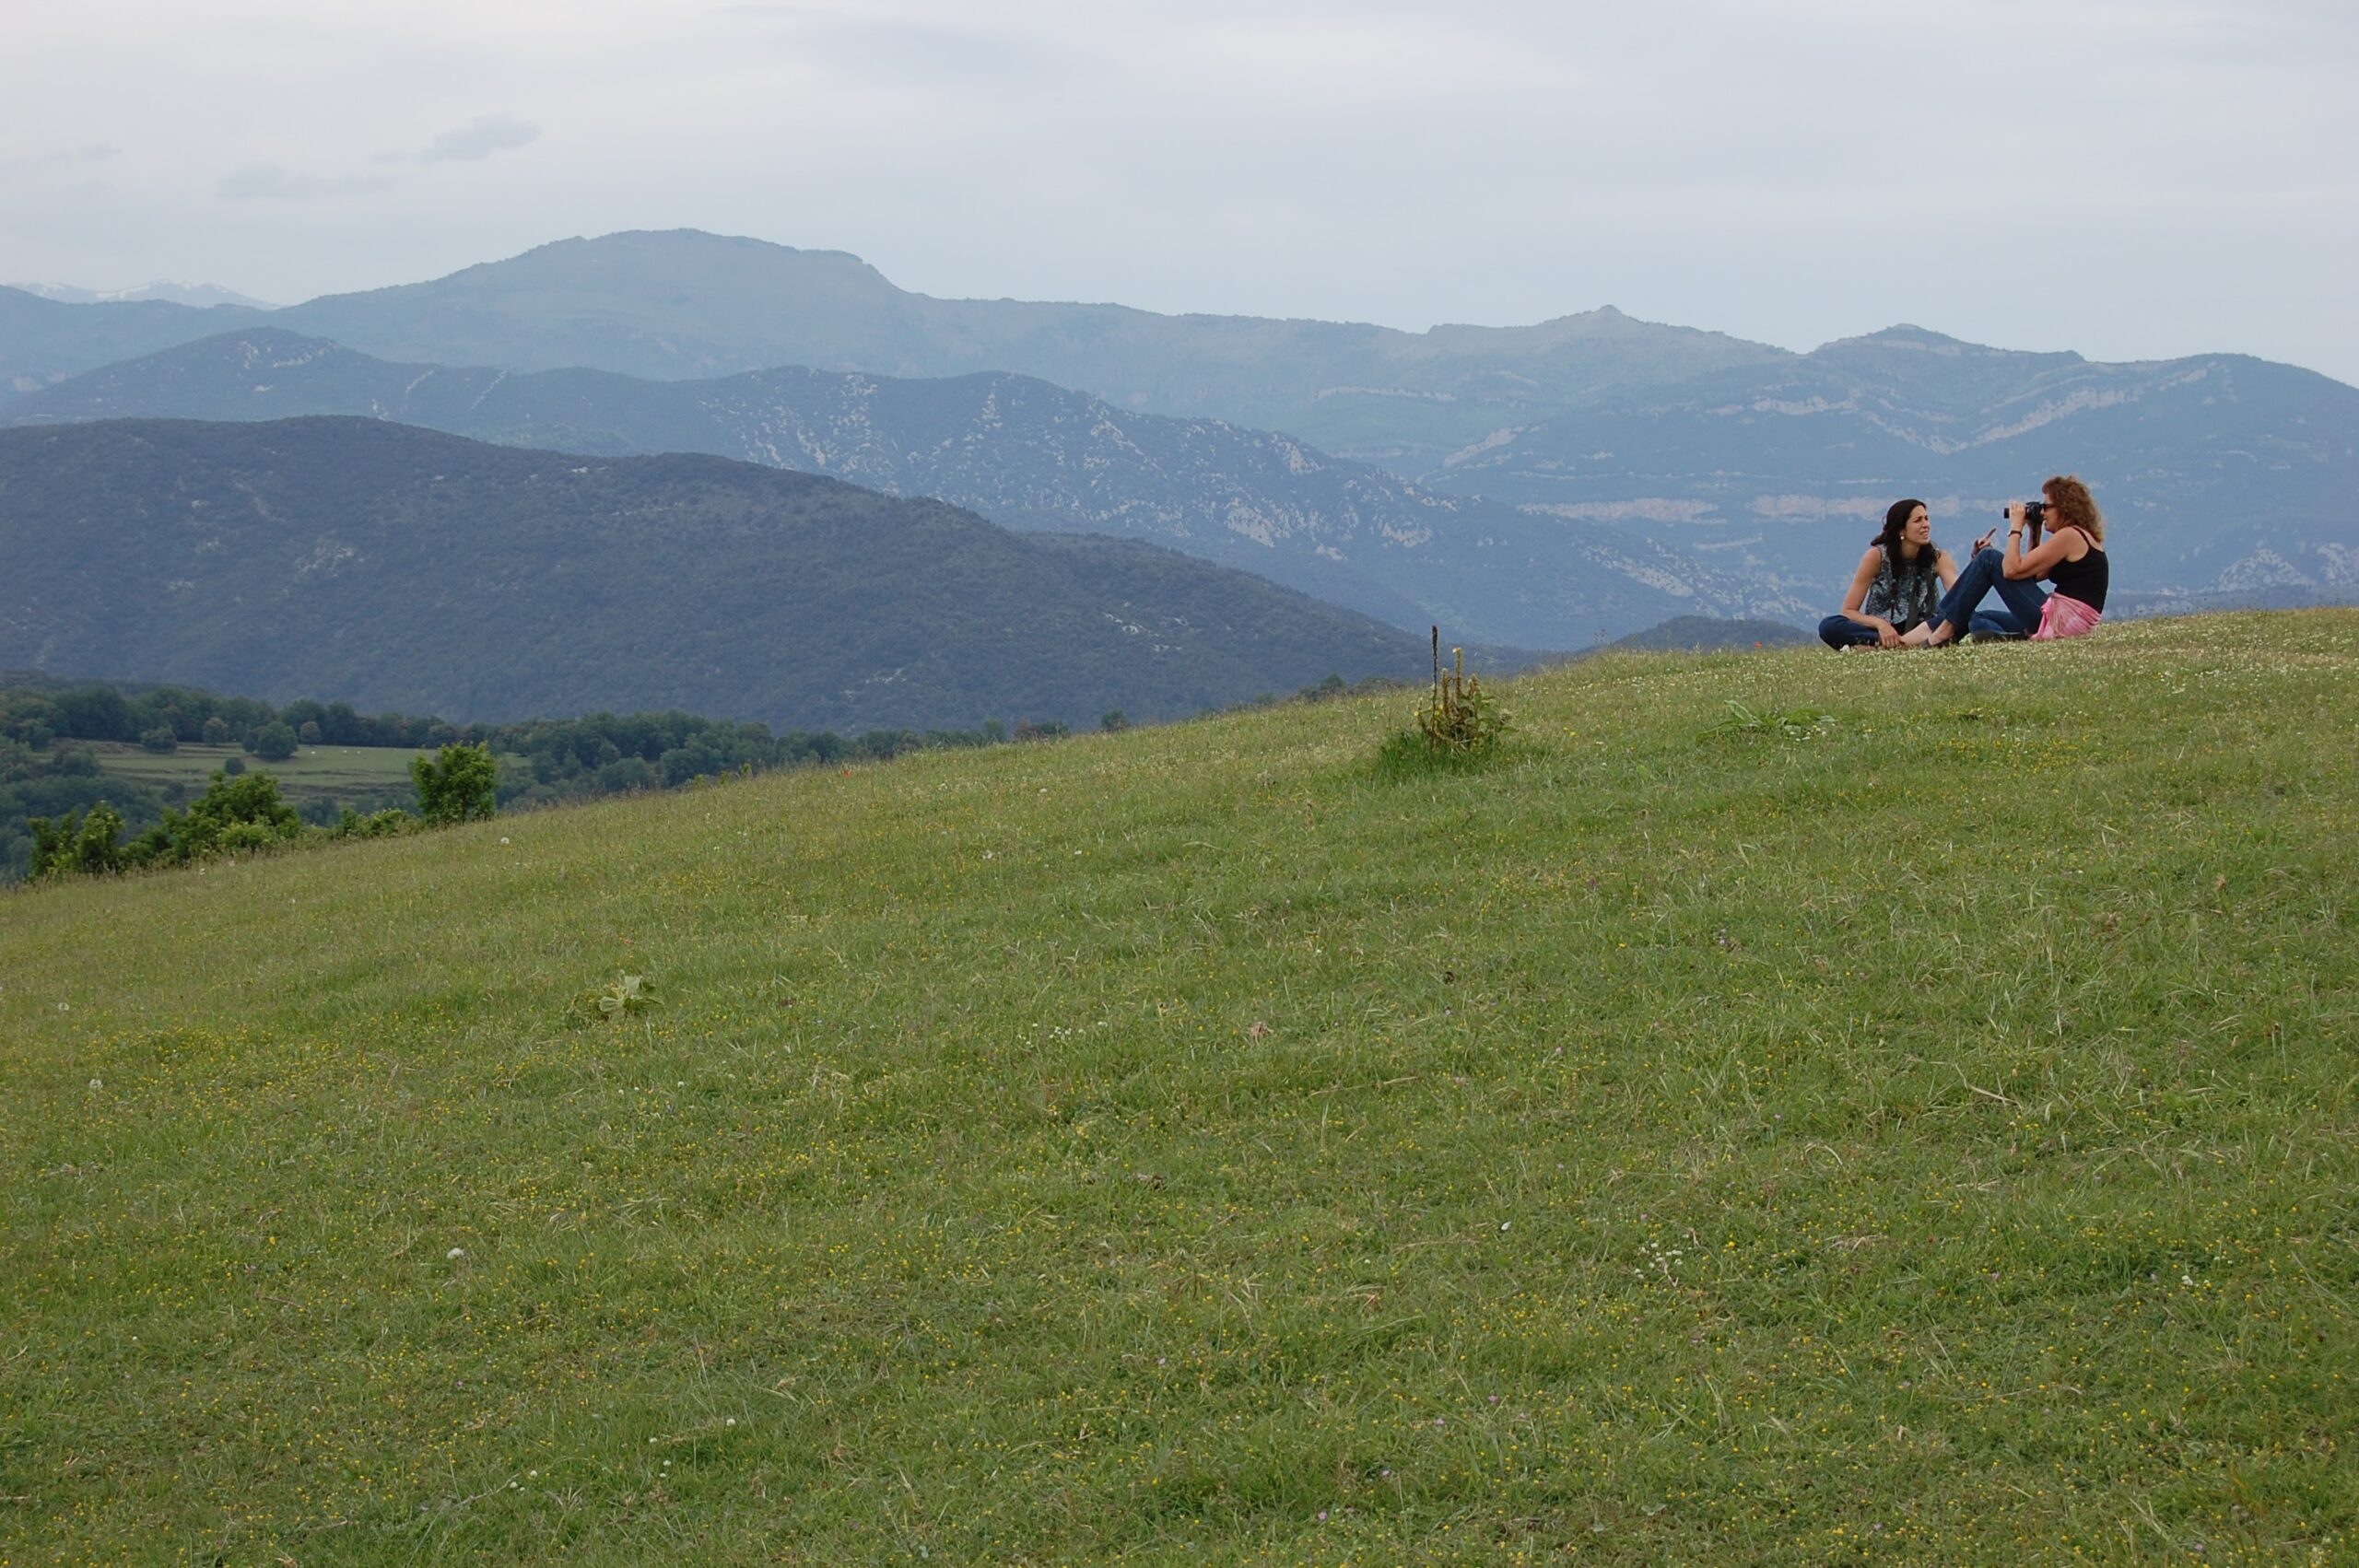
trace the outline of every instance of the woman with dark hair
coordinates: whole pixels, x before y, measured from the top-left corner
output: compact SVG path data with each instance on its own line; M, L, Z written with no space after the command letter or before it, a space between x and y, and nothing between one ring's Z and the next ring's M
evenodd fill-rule
M1981 635L1994 614L1977 610L1983 598L1995 589L2004 603L2011 635L2041 641L2081 636L2101 621L2110 578L2104 521L2086 486L2075 476L2054 476L2042 486L2045 503L2010 503L2005 511L2009 540L2003 557L1997 549L1979 547L1939 606L1928 638L1934 647L1953 640L1966 628ZM2051 579L2054 591L2040 590L2036 579Z
M1823 620L1818 629L1822 639L1834 649L1916 647L1925 645L1942 596L1956 582L1960 572L1950 554L1933 545L1928 508L1921 500L1907 497L1890 507L1883 528L1861 558L1847 593L1842 611ZM1988 545L1989 534L1976 545Z

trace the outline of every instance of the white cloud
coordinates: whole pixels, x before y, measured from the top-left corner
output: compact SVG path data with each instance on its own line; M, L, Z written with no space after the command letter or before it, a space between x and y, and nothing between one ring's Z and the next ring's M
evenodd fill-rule
M0 174L40 173L77 169L107 161L120 156L121 148L111 143L93 143L76 147L22 154L0 154Z
M306 202L369 193L388 189L393 181L383 176L352 175L333 176L294 172L274 163L249 164L222 178L217 185L217 195L225 200L257 200Z
M482 115L459 127L443 133L415 156L420 163L457 160L482 160L499 152L520 148L535 141L541 133L538 126L505 114Z

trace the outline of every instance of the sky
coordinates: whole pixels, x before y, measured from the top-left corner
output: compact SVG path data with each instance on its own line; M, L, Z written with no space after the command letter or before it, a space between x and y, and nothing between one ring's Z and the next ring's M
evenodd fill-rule
M1661 0L1648 6L1507 0L1004 0L696 4L693 0L87 0L17 9L0 63L0 278L116 290L159 278L210 282L278 302L432 277L568 236L685 227L859 254L903 287L940 296L1117 301L1146 309L1370 321L1401 327L1525 323L1599 307L1800 349L1905 322L1981 343L2122 360L2244 351L2359 381L2359 13L2351 0Z

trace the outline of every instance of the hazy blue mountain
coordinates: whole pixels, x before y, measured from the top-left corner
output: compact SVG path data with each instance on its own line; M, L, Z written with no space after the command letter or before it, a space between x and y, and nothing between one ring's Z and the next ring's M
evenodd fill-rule
M1966 344L1913 328L1897 328L1770 366L1714 373L1680 388L1633 394L1573 415L1501 431L1426 478L1438 487L1511 502L1569 521L1618 522L1795 580L1813 575L1838 581L1896 497L1914 495L1930 502L1941 543L1960 548L2052 473L2076 473L2090 484L2108 519L2117 585L2130 591L2249 595L2265 588L2335 597L2359 591L2359 389L2292 367L2226 354L2149 364L2096 364L2071 354L2022 355Z
M38 297L20 288L0 287L0 397L22 393L106 364L220 333L246 322L261 319L261 313L226 305L202 310L158 300L114 303L67 303Z
M900 290L856 257L682 231L568 240L429 282L314 300L269 316L269 324L417 366L480 364L520 376L570 368L710 386L787 366L905 381L1025 374L1091 394L1090 430L1111 410L1284 432L1320 473L1286 493L1223 455L1173 468L1138 425L1110 427L1152 461L1142 467L1041 427L1004 445L957 391L865 395L865 404L757 378L690 410L586 380L548 404L511 403L504 382L476 407L428 409L441 389L422 385L398 416L506 439L619 451L690 447L849 474L913 493L937 490L1013 523L1044 521L1155 536L1406 623L1432 612L1520 644L1567 647L1684 611L1786 615L1829 603L1884 508L1903 494L1931 500L1943 543L1965 544L1999 504L2054 472L2082 473L2122 530L2116 567L2129 593L2348 595L2353 591L2354 389L2292 368L2229 355L2125 366L1984 348L1906 326L1801 355L1599 310L1531 327L1404 332L1349 323L1153 314L1117 306L937 299ZM0 291L0 371L29 386L219 332L225 315L160 306L64 306ZM1370 463L1411 483L1373 502L1339 535L1332 485L1344 462ZM1696 603L1597 603L1621 576ZM1233 522L1205 521L1225 483L1240 497ZM1080 453L1102 466L1055 474L1050 453Z
M810 729L971 727L985 717L1092 725L1111 708L1141 720L1181 715L1340 676L1418 676L1426 662L1426 640L1227 569L1131 541L1011 532L940 501L896 499L832 480L700 456L587 458L493 446L374 419L311 418L261 424L124 421L0 432L0 666L175 682L288 700L299 695L467 720L665 708Z
M1374 466L1333 459L1297 440L1214 421L1141 415L1033 379L1000 374L916 380L797 369L757 371L711 380L655 382L591 370L511 373L394 364L273 328L253 328L105 368L0 407L0 422L28 424L116 417L268 418L316 413L373 415L502 442L592 453L701 451L836 476L894 495L939 497L1015 527L1094 532L1144 539L1245 569L1416 631L1438 621L1459 638L1534 648L1575 648L1687 611L1798 614L1813 605L1610 525L1532 516L1508 506L1427 492Z
M1637 322L1608 308L1523 328L1443 326L1418 333L1364 324L1202 315L1167 316L1115 305L941 299L900 290L858 257L681 230L568 240L432 281L313 300L288 310L274 323L389 359L530 370L582 366L653 379L702 379L786 365L931 379L993 369L1036 376L1133 410L1212 417L1291 433L1324 449L1406 467L1421 466L1507 423L1528 423L1607 389L1665 383L1717 368L1783 358L1783 352L1715 333Z
M129 290L103 291L54 283L21 282L4 286L63 303L92 304L158 301L202 309L226 304L265 312L279 306L209 283L189 283L168 280L157 280Z

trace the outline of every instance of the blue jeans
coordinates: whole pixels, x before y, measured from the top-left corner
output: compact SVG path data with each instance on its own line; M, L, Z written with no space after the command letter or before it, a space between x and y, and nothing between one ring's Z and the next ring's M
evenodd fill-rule
M1873 626L1843 614L1837 614L1825 618L1817 627L1819 637L1828 647L1838 649L1848 647L1878 647L1881 635Z
M1978 636L2026 638L2039 626L2048 592L2028 579L2007 579L2003 568L2004 557L1997 548L1986 548L1977 553L1960 572L1953 588L1942 599L1935 614L1935 626L1948 622L1956 635L1969 629ZM2005 605L2004 612L1978 612L1982 600L1995 589Z
M1817 628L1820 638L1830 648L1860 647L1874 648L1880 645L1880 632L1872 625L1841 613L1825 617ZM1977 635L1999 638L2018 638L2024 636L2012 616L1999 612L1976 612L1971 616L1971 628ZM1895 628L1905 632L1907 626Z

